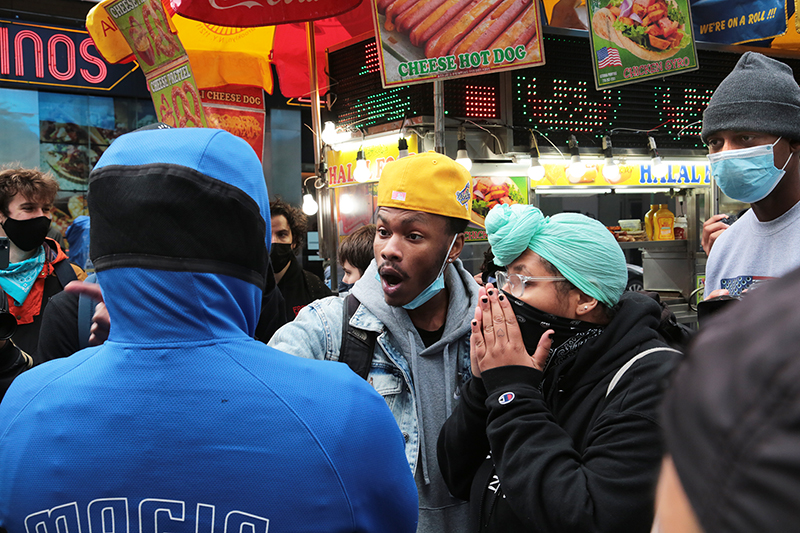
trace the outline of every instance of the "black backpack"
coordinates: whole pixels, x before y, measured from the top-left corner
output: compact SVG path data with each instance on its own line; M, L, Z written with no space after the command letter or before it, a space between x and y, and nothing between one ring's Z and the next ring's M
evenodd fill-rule
M378 333L373 331L369 331L354 327L349 323L351 318L360 305L360 301L351 293L345 299L342 328L342 342L340 350L339 361L348 365L357 374L366 380L369 372Z

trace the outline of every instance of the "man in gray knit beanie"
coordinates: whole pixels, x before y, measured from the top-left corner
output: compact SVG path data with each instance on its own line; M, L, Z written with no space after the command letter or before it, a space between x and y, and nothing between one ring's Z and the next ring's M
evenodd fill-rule
M800 162L797 154L800 150L800 88L789 65L758 53L746 52L741 57L732 72L720 83L703 114L702 138L708 146L711 175L724 194L751 207L736 223L728 228L722 221L726 215L715 215L705 222L703 232L703 247L709 255L706 267L706 299L723 295L739 296L755 282L784 275L800 265L800 248L796 244L800 238Z

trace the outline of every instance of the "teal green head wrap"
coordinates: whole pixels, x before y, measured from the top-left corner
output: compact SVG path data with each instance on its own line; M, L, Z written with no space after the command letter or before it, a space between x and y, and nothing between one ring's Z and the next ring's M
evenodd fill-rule
M490 211L485 221L488 238L495 258L493 262L499 266L507 266L515 260L528 248L554 265L565 278L586 294L612 307L619 301L627 282L627 269L624 254L613 236L602 223L583 215L572 213L562 213L547 218L537 207L518 204L514 205L498 205Z

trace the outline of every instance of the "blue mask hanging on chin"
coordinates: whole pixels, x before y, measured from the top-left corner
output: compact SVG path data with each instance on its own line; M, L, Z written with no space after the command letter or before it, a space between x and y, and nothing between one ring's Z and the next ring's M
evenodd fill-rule
M443 263L437 276L434 281L415 298L410 302L402 306L404 309L411 310L415 309L425 304L445 287L444 272L445 267L447 266L449 254L458 236L459 235L455 235L447 252ZM380 276L377 272L375 278L380 280Z
M455 235L445 255L444 261L440 269L439 273L434 281L415 298L410 302L402 306L404 309L411 310L415 309L426 303L437 294L445 287L444 272L445 267L447 266L449 254L458 236L459 235Z
M774 162L773 147L780 141L780 137L771 145L762 145L743 149L729 150L708 155L711 168L711 173L720 189L730 198L746 203L753 203L762 200L772 192L784 175L786 166L791 158L791 154L781 169L775 167Z

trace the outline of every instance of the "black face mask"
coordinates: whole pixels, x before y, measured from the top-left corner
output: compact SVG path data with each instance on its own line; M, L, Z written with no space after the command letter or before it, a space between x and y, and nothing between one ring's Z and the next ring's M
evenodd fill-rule
M503 291L513 308L520 328L527 354L533 354L543 334L550 329L555 330L551 336L552 342L550 353L554 353L573 338L588 339L602 331L602 327L591 323L559 317L542 311Z
M274 271L277 273L281 272L283 268L287 266L294 256L294 252L290 244L282 243L272 243L271 247L270 258Z
M353 288L354 284L355 283L349 284L342 282L338 284L338 292L342 293L344 292L348 292Z
M46 236L51 224L51 220L45 216L24 220L20 220L9 218L2 224L4 231L13 244L23 251L31 251L43 244Z

